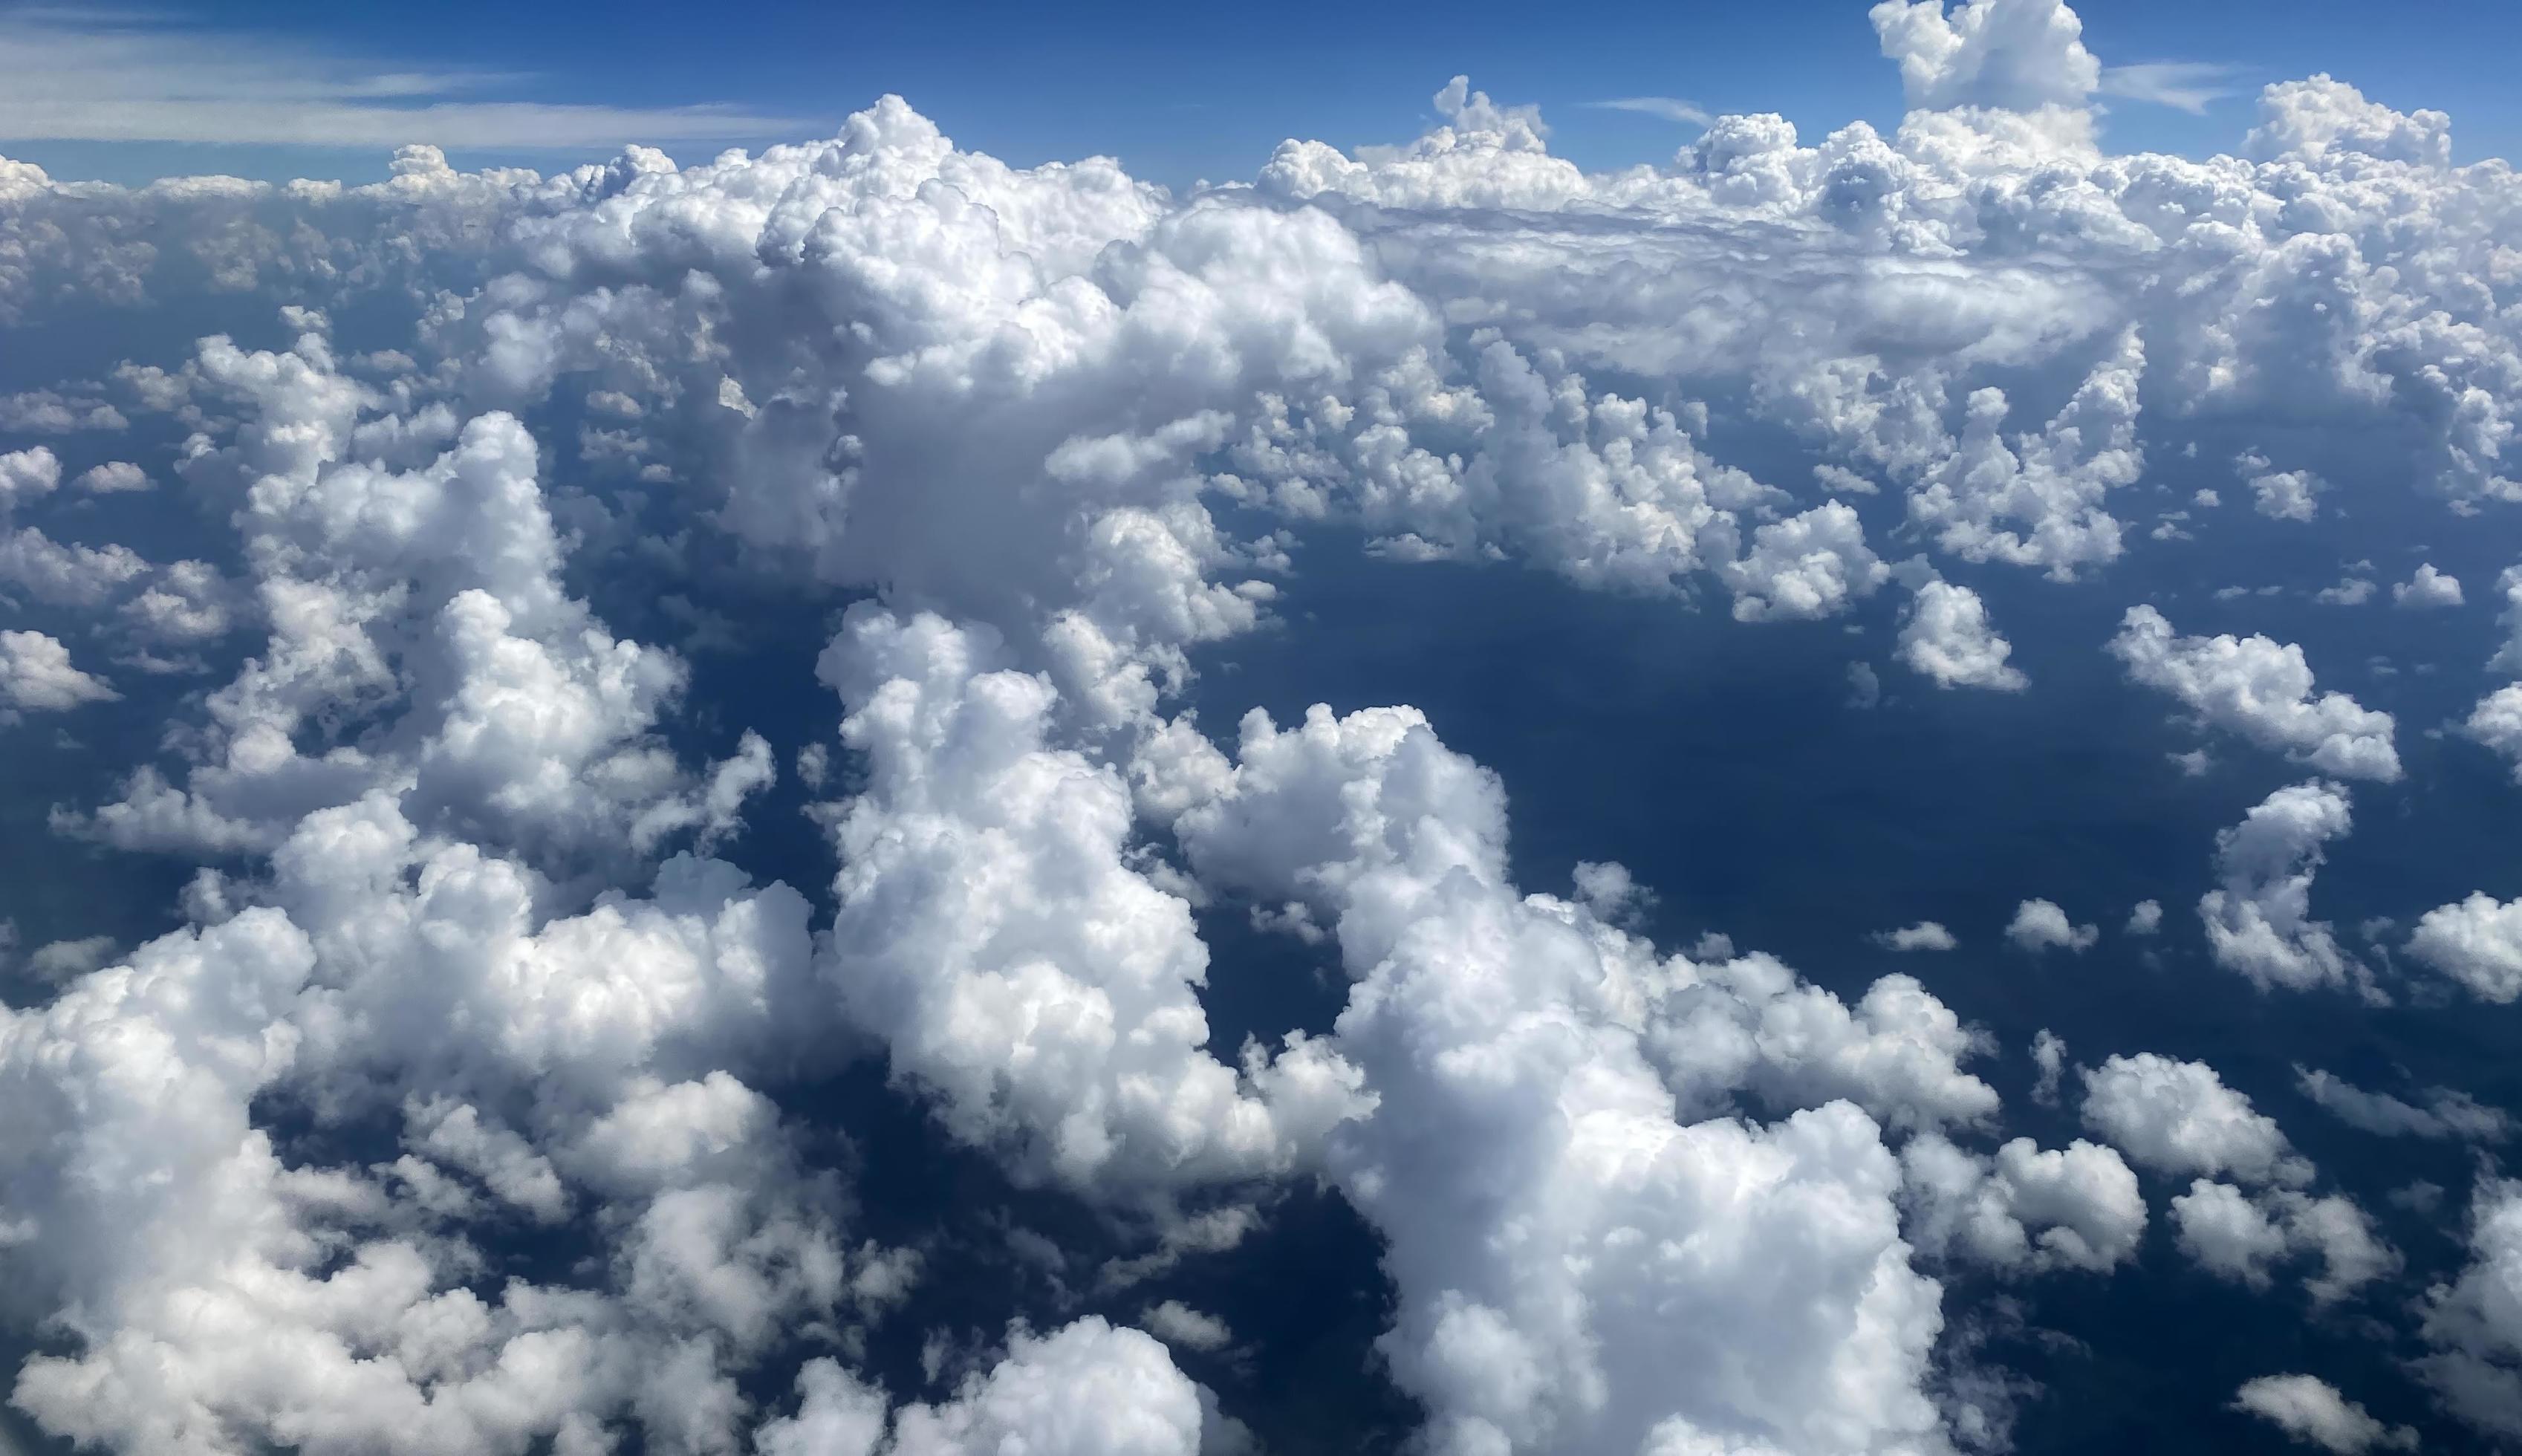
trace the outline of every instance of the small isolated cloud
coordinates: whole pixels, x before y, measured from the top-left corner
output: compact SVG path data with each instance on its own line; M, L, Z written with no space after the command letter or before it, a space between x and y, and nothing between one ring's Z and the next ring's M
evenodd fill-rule
M2150 936L2159 932L2163 916L2163 909L2158 901L2150 899L2139 902L2133 907L2125 927L2126 934L2139 936Z
M2346 693L2331 691L2314 696L2314 678L2300 646L2258 635L2184 636L2154 607L2140 604L2127 610L2121 632L2106 645L2135 682L2168 693L2199 719L2328 773L2394 782L2402 775L2393 739L2396 720L2387 712L2366 709Z
M2214 1178L2228 1175L2246 1184L2310 1182L2313 1170L2308 1161L2295 1154L2275 1121L2256 1111L2249 1098L2225 1085L2212 1065L2145 1053L2109 1057L2099 1068L2083 1069L2082 1122L2140 1164L2164 1173Z
M1894 952L1948 951L1957 948L1958 940L1945 926L1934 920L1925 920L1904 928L1876 932L1870 937L1876 945Z
M2108 67L2102 70L2097 90L2107 96L2169 107L2201 116L2212 103L2242 94L2237 82L2243 68L2219 63L2186 62L2150 62Z
M2336 1387L2313 1376L2297 1374L2256 1378L2240 1386L2231 1408L2267 1420L2294 1440L2342 1456L2358 1456L2373 1450L2416 1450L2419 1444L2416 1433L2405 1427L2389 1427L2369 1414L2362 1405L2346 1399Z
M1167 1299L1144 1309L1141 1317L1142 1326L1169 1345L1204 1353L1224 1349L1233 1342L1233 1332L1224 1320L1191 1307L1178 1300Z
M2007 940L2020 949L2037 954L2055 948L2080 953L2090 948L2098 940L2098 928L2092 924L2074 925L2059 906L2043 897L2023 901L2005 931Z
M120 695L105 681L74 667L66 644L41 633L22 631L0 632L0 705L13 710L42 712L68 710L87 703L117 700Z
M1696 104L1680 98L1654 96L1642 96L1610 99L1580 104L1591 109L1616 111L1649 116L1675 122L1705 126L1711 121L1713 116Z
M2480 999L2502 1005L2522 997L2522 899L2505 902L2476 891L2462 900L2440 907L2421 916L2405 950L2414 959L2458 983Z
M79 489L92 493L121 493L150 490L151 481L141 467L129 461L113 461L98 465L82 473L75 482Z
M2393 598L2397 606L2410 610L2452 608L2463 605L2462 587L2456 578L2441 572L2430 563L2423 563L2417 569L2410 581L2393 586Z
M1935 681L1939 687L1971 686L2002 691L2022 691L2029 683L2027 676L2007 663L2012 645L1992 629L1984 600L1972 588L1931 579L1919 587L1898 636L1898 655L1904 664Z
M2501 1110L2479 1104L2467 1094L2447 1087L2422 1089L2423 1106L2396 1097L2359 1088L2324 1070L2296 1066L2297 1086L2305 1097L2351 1126L2378 1136L2440 1140L2503 1141L2511 1132L2511 1118Z

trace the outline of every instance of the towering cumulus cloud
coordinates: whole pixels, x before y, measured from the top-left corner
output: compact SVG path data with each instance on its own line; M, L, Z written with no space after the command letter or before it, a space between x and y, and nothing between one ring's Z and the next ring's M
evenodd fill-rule
M2320 76L2267 86L2236 156L2113 155L2103 98L2198 106L2213 66L2105 67L2058 0L1886 0L1869 14L1908 114L1809 138L1776 114L1720 116L1662 163L1590 173L1557 154L1540 113L1451 79L1423 137L1355 151L1289 139L1235 182L1169 191L1105 159L1010 167L886 95L817 139L682 165L648 146L548 177L404 145L373 185L190 177L124 189L0 162L0 1324L11 1442L159 1452L1216 1453L1354 1443L1457 1456L1918 1456L2005 1447L2076 1350L2142 1360L2114 1282L2174 1278L2225 1319L2315 1324L2265 1363L2167 1374L2185 1430L2377 1450L2522 1433L2522 1194L2489 1161L2510 1126L2486 1057L2522 987L2522 885L2475 838L2522 747L2522 584L2509 538L2522 380L2522 183L2500 163L2454 166L2449 121ZM2314 609L2288 552L2421 612ZM2279 1127L2309 1101L2375 1161L2309 1160ZM2378 1019L2312 1047L2265 1047L2326 1013ZM685 138L761 118L666 112ZM1680 764L1690 802L1646 793Z

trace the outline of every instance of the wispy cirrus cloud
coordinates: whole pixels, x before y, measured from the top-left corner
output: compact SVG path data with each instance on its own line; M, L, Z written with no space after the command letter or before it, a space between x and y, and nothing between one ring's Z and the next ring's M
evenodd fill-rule
M531 78L511 71L397 70L362 59L223 31L146 12L32 7L0 11L0 141L161 142L366 148L420 142L452 148L561 150L609 147L629 142L723 141L793 133L801 121L720 105L644 108L502 99L497 93Z
M2104 95L2169 107L2200 116L2211 103L2241 94L2245 88L2239 83L2243 68L2220 63L2181 62L2153 62L2104 68L2097 90Z
M1711 114L1693 102L1671 97L1643 96L1610 99L1579 104L1590 109L1619 111L1656 117L1672 121L1704 126L1712 119Z

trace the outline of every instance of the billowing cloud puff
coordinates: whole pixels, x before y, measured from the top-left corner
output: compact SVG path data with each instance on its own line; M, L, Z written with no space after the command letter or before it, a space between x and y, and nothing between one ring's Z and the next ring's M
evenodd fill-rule
M1969 588L1934 579L1919 586L1898 637L1898 657L1910 668L1934 680L1939 687L1972 686L2018 692L2028 685L2027 676L2007 663L2012 646L1993 631L1983 599Z
M2506 1440L2522 1434L2522 1311L2512 1293L2522 1283L2522 1184L2491 1178L2481 1180L2469 1209L2468 1262L2452 1282L2436 1286L2427 1292L2422 1332L2431 1349L2415 1366L2453 1411L2490 1435Z
M811 1361L798 1376L799 1409L764 1425L754 1438L761 1456L982 1456L1015 1450L1049 1456L1193 1456L1229 1446L1204 1446L1203 1433L1218 1434L1198 1387L1177 1370L1160 1343L1145 1334L1088 1317L1044 1337L1017 1330L1003 1360L966 1381L951 1400L908 1406L888 1415L886 1396L832 1360Z
M2370 978L2338 946L2327 923L2310 918L2310 891L2326 843L2345 836L2351 826L2348 794L2335 784L2314 780L2277 790L2248 813L2241 823L2218 831L2216 862L2221 884L2201 899L2199 910L2214 960L2261 988L2312 989Z
M2421 563L2410 581L2393 586L2392 592L2395 604L2401 608L2416 610L2459 607L2463 601L2462 589L2457 579L2439 571L2430 563Z
M73 666L68 648L60 641L37 632L0 631L0 706L21 711L57 712L88 703L116 700L120 695L105 681Z
M2389 713L2364 709L2347 694L2332 691L2313 698L2313 677L2299 646L2261 636L2180 636L2157 609L2142 604L2127 610L2121 632L2107 644L2133 681L2170 694L2203 721L2327 773L2393 782L2402 772L2393 741L2394 721Z
M1919 1212L1911 1235L1923 1249L1982 1260L2003 1269L2035 1270L2062 1268L2102 1272L2133 1256L2148 1218L2135 1177L2115 1150L2078 1140L2063 1150L2039 1151L2030 1139L2012 1139L1991 1157L1971 1155L1940 1137L1928 1134L1912 1141L1902 1151L1903 1170Z
M1453 1447L1627 1451L1656 1431L1788 1450L1868 1449L1922 1439L1937 1422L1918 1386L1938 1317L1934 1284L1908 1268L1897 1234L1900 1174L1876 1119L1930 1126L1992 1111L1993 1095L1954 1064L1974 1044L1949 1013L1905 977L1887 977L1852 1010L1765 957L1705 965L1657 953L1577 904L1517 893L1504 877L1504 803L1495 779L1441 745L1415 712L1379 709L1339 719L1317 707L1296 729L1247 718L1231 782L1181 817L1176 828L1199 875L1331 928L1355 985L1333 1040L1377 1101L1373 1114L1333 1128L1325 1158L1339 1186L1383 1233L1400 1307L1380 1344L1399 1382L1428 1406L1431 1438ZM1723 1314L1679 1335L1650 1313L1675 1300ZM1786 1114L1768 1125L1725 1115L1740 1098Z
M1914 114L1807 139L1777 116L1720 117L1666 164L1593 175L1553 155L1539 115L1450 82L1428 135L1389 150L1284 145L1253 182L1172 195L1104 159L1020 169L961 149L893 97L818 140L682 166L645 147L548 178L405 148L377 186L187 179L120 190L0 161L0 317L40 331L178 318L186 343L0 397L0 699L20 714L167 692L168 730L52 818L59 832L199 863L177 929L124 956L82 924L30 958L31 1000L0 1010L0 1258L10 1318L47 1331L14 1396L48 1434L126 1449L1221 1451L1240 1433L1171 1360L1237 1348L1224 1320L1153 1290L1129 1301L1150 1335L1079 1311L988 1310L925 1391L889 1390L859 1367L867 1330L918 1289L929 1256L865 1237L831 1108L790 1094L871 1053L943 1130L1035 1188L1182 1250L1230 1248L1292 1180L1321 1178L1376 1229L1392 1288L1379 1357L1443 1450L1935 1452L1976 1432L1932 1260L2095 1274L2128 1264L2148 1219L2130 1164L2198 1181L2172 1216L2198 1257L2246 1284L2302 1255L2318 1299L2346 1298L2394 1257L2261 1114L2204 1065L2140 1055L2085 1071L2084 1127L2115 1146L2006 1138L1978 1030L1913 976L1821 985L1759 952L1658 950L1637 882L1590 862L1569 900L1513 882L1503 786L1407 708L1246 721L1230 756L1179 705L1204 654L1265 627L1301 553L1353 539L1388 562L1505 563L1756 625L1848 616L1894 576L1881 541L2083 581L2158 544L2118 518L2149 462L2236 458L2263 513L2322 529L2370 486L2337 438L2395 452L2393 474L2461 504L2517 497L2511 173L2452 166L2444 117L2389 111L2328 77L2268 88L2245 158L2106 157L2087 101L2123 95L2056 0L1893 1L1873 12ZM2302 649L2264 637L2184 637L2140 606L2112 650L2199 719L2337 776L2396 779L2392 717L2315 688ZM2307 897L2319 846L2346 829L2343 790L2285 789L2221 839L2209 926L2218 957L2274 985L2349 973ZM1330 1031L1214 1046L1195 904L1247 912L1336 958L1347 996ZM2429 1299L2430 1380L2490 1430L2516 1421L2495 1184L2480 1195L2472 1270ZM1915 561L1893 654L1942 686L2027 686L1982 598ZM756 670L792 626L822 637L840 734L800 746L742 722L743 693L694 702L712 652ZM823 903L723 862L793 760L838 859ZM2409 955L2500 1001L2522 984L2503 905L2481 894L2420 919ZM2314 1099L2361 1128L2488 1138L2485 1112L2437 1088L2410 1102L2322 1081ZM2244 1401L2293 1431L2362 1432L2301 1386ZM205 542L108 539L149 483ZM2098 931L2028 901L2017 942L2082 950ZM2522 761L2522 710L2503 688L2467 725ZM2055 1101L2067 1052L2044 1033L2033 1098ZM509 1262L519 1230L584 1257ZM1931 920L1883 943L1951 948Z
M2200 1177L2170 1204L2179 1246L2210 1273L2262 1290L2269 1284L2269 1265L2294 1253L2317 1254L2321 1272L2306 1279L2306 1290L2316 1304L2327 1304L2398 1270L2401 1260L2377 1236L2368 1217L2344 1196L2313 1198L2292 1189L2265 1190L2254 1197L2231 1185Z
M895 1072L936 1096L944 1124L961 1140L1004 1151L1022 1173L1110 1198L1282 1173L1313 1156L1330 1126L1364 1109L1353 1069L1321 1044L1294 1039L1275 1061L1253 1047L1239 1069L1213 1058L1197 995L1208 961L1186 905L1130 866L1131 792L1118 773L1046 744L1054 692L1043 679L1004 669L995 638L936 619L856 611L817 670L849 707L842 739L867 759L868 783L833 823L841 858L832 960L823 971L848 1017L887 1045Z
M1958 939L1940 923L1934 921L1921 921L1914 925L1893 930L1878 932L1872 937L1875 943L1886 949L1898 952L1931 951L1948 951L1957 948Z
M2022 901L2005 931L2006 939L2018 948L2035 954L2054 949L2081 953L2097 943L2099 932L2095 925L2072 923L2061 907L2043 897Z
M2484 1000L2501 1004L2522 997L2522 901L2500 902L2481 892L2430 911L2420 918L2407 943L2408 954Z
M2245 1383L2234 1395L2233 1408L2265 1419L2294 1439L2342 1456L2360 1456L2375 1449L2417 1449L2416 1432L2391 1427L2371 1416L2361 1404L2348 1400L2329 1384L2310 1375L2264 1376Z
M1938 110L1960 106L1986 106L2028 111L2046 106L2079 107L2100 83L2100 65L2081 42L2081 24L2076 13L2058 0L1964 0L1948 13L1943 0L1885 0L1870 11L1885 56L1898 63L1908 100L1913 107Z
M2273 1120L2254 1110L2249 1099L2227 1087L2211 1066L2146 1053L2115 1057L2081 1072L2085 1093L2081 1110L2082 1123L2145 1166L2170 1174L2231 1175L2250 1183L2301 1183L2311 1177L2311 1164L2296 1155Z

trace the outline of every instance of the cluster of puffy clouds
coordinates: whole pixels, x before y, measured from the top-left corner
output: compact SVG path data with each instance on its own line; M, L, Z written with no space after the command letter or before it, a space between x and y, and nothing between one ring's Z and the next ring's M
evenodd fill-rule
M1842 998L1762 953L1653 945L1625 871L1589 865L1566 897L1514 883L1504 787L1410 707L1245 720L1228 746L1179 709L1196 655L1264 626L1298 548L1339 531L1399 561L1518 562L1582 587L1722 605L1744 627L1838 617L1896 587L1895 659L1936 687L2035 692L1969 574L2092 582L2132 546L2120 516L2161 427L2221 442L2273 520L2317 516L2311 425L2388 439L2420 488L2466 511L2522 497L2507 451L2522 387L2522 186L2499 165L2452 168L2444 117L2389 112L2328 77L2269 87L2243 159L2107 155L2091 103L2116 83L2055 0L1891 1L1873 15L1914 109L1893 136L1856 123L1808 146L1777 116L1720 117L1667 164L1591 176L1550 154L1540 117L1453 83L1427 137L1358 156L1289 141L1250 183L1174 197L1102 159L1022 171L958 148L891 97L824 140L683 167L646 149L561 175L459 171L416 146L373 188L194 179L105 189L0 162L0 318L19 326L210 298L255 305L271 348L218 335L10 398L0 430L46 440L0 455L0 592L33 626L0 632L0 703L15 725L195 682L158 752L48 830L197 865L176 930L0 1015L0 1312L50 1341L16 1373L13 1402L48 1433L130 1450L371 1449L862 1452L1233 1450L1245 1433L1169 1352L1226 1348L1227 1326L1184 1304L990 1332L998 1347L921 1392L886 1388L862 1358L873 1329L915 1318L924 1252L872 1240L798 1089L872 1054L944 1138L1163 1248L1209 1247L1298 1179L1335 1189L1381 1237L1392 1304L1377 1351L1438 1452L1937 1452L2002 1436L1944 1299L1952 1276L2096 1278L2141 1257L2154 1177L2182 1254L2249 1288L2295 1268L2323 1307L2387 1280L2401 1255L2212 1067L2135 1053L2080 1069L2082 1139L2005 1138L1985 1037L1907 973ZM825 617L829 733L799 755L836 869L817 898L721 860L780 775L771 742L690 701L694 651L608 625L605 578L643 574L725 635L772 612ZM2101 650L2209 728L2340 779L2399 780L2393 716L2317 687L2298 645L2186 634L2143 604ZM2213 960L2265 989L2380 991L2310 907L2323 846L2349 832L2348 791L2324 777L2278 791L2219 837L2200 916ZM2522 1430L2522 1321L2503 1297L2522 1198L2491 1182L2476 1200L2470 1271L2428 1296L2422 1375L2482 1428ZM1213 1046L1195 910L1215 903L1323 949L1347 983L1334 1022ZM2487 999L2522 996L2522 905L2479 893L2419 918L2407 953ZM72 540L87 501L156 488L216 524L195 558ZM2272 1372L2237 1405L2342 1450L2400 1438L2325 1384ZM2421 1106L2328 1080L2314 1099L2367 1130L2485 1140L2501 1122L2450 1091ZM1816 462L1792 484L1727 462L1717 399L1801 441ZM2004 933L2027 950L2087 951L2100 931L2036 899ZM587 1258L528 1278L499 1256L524 1229L584 1244ZM2482 700L2466 731L2522 759L2522 686ZM2397 598L2450 607L2459 587L2428 567ZM1958 945L1929 920L1882 938L1901 952ZM2034 1052L2053 1101L2068 1067L2051 1037Z

